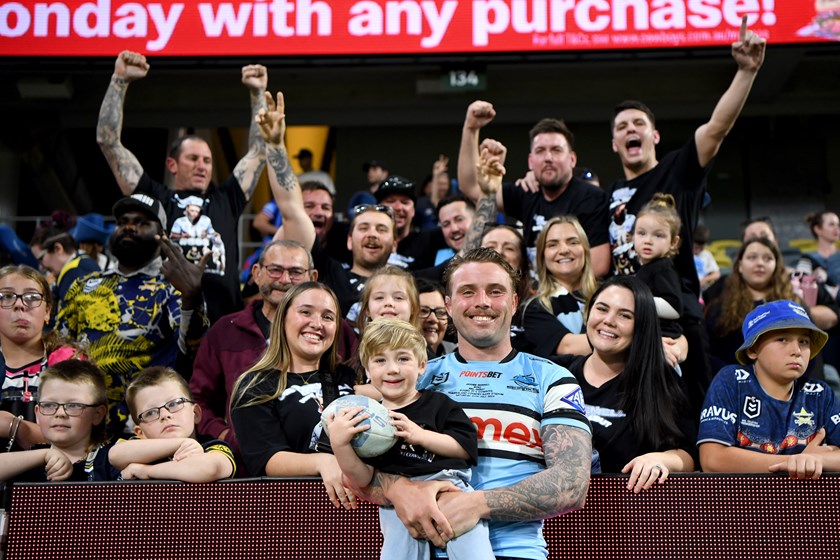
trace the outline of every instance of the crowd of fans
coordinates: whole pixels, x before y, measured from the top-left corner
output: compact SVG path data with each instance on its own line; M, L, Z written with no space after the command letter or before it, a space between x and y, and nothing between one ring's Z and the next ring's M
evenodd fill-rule
M817 478L824 470L840 470L840 417L833 390L821 380L825 365L838 366L829 336L838 326L837 215L826 211L807 218L819 248L788 270L769 222L750 223L728 277L702 252L710 234L698 225L710 165L743 108L764 56L764 42L743 27L732 51L738 70L707 121L678 150L659 156L655 114L640 101L624 101L614 109L611 141L625 174L606 189L591 170L577 170L573 134L562 120L543 119L530 131L529 174L514 182L505 182L506 146L479 134L489 129L497 111L485 100L467 107L455 181L449 180L445 155L434 163L432 176L419 188L375 159L365 165L370 188L356 194L348 223L335 220L335 189L309 167L304 178L295 175L284 143L286 101L267 92L268 71L257 64L241 69L253 110L249 150L222 185L211 184L213 161L207 141L193 135L176 140L165 163L175 188L156 183L121 141L122 114L128 85L146 76L151 66L141 54L121 52L98 118L97 139L123 194L113 207L113 233L92 215L39 228L28 250L6 243L12 263L0 269L0 361L6 373L0 395L0 431L9 452L0 456L2 480L99 480L159 478L206 482L234 476L319 476L334 506L354 509L360 496L380 504L387 550L407 550L407 542L450 543L450 557L542 558L539 520L582 506L590 472L628 473L628 490L645 491L675 472L788 472L794 478ZM321 412L333 399L353 393L371 396L388 406L401 441L390 456L366 464L348 450L351 436L362 431L354 410L327 419L330 435L321 432ZM235 224L265 168L274 198L254 224L268 237L246 271L248 302L242 300ZM311 160L311 152L302 149L294 158ZM413 557L429 557L422 545Z

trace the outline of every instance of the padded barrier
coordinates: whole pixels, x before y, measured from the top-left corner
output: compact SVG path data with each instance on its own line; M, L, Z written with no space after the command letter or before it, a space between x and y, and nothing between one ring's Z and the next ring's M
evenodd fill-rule
M7 550L8 560L130 559L147 558L187 559L378 559L381 540L375 506L364 504L352 513L332 507L319 480L247 479L200 485L166 482L139 482L14 485ZM840 558L840 475L827 475L816 481L795 481L781 475L694 475L674 475L663 485L636 496L625 489L626 477L606 475L593 477L585 509L546 522L545 532L551 558L758 558L801 559Z

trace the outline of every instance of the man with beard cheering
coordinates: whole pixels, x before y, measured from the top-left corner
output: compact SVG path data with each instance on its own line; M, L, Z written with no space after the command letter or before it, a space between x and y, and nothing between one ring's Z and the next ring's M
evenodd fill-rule
M532 263L535 258L535 241L547 221L558 215L572 215L578 218L586 233L590 244L593 270L597 277L603 276L609 271L610 261L608 230L608 201L604 191L574 176L573 172L577 157L574 151L574 136L562 120L542 119L529 132L531 145L528 161L530 171L539 188L537 192L529 192L513 184L506 184L497 192L496 199L499 210L525 224L523 233ZM493 120L496 114L492 105L485 101L475 101L468 108L463 129L458 164L458 180L461 191L475 202L482 196L475 172L479 157L479 131ZM499 156L503 165L506 149L499 142L485 139L480 149L487 149L492 156Z
M79 342L106 375L109 411L108 428L110 433L117 434L122 431L129 416L124 399L125 391L137 371L150 366L170 366L187 373L191 369L177 367L180 360L188 365L209 325L201 287L202 269L209 254L197 266L187 261L183 253L164 236L167 222L166 214L160 202L147 195L135 194L118 201L112 209L117 223L111 241L111 254L119 261L116 269L92 274L74 283L67 294L65 307L59 312L58 323L61 333Z

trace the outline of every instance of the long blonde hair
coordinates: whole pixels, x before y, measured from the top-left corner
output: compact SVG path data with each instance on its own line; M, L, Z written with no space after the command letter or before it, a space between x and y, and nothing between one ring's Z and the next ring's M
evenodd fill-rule
M335 304L336 312L336 333L328 349L320 358L319 370L333 372L337 363L337 341L341 318L340 307L336 296L332 289L319 282L305 282L291 288L280 303L271 326L269 345L256 364L239 376L232 390L231 408L238 408L257 405L278 398L287 387L288 374L292 364L292 356L285 331L285 322L293 301L300 295L311 290L320 290L329 294ZM276 376L277 384L273 394L255 396L246 402L242 402L251 389Z
M536 300L548 311L552 310L551 298L563 285L551 274L546 265L545 252L548 236L552 227L562 224L569 224L573 226L581 242L584 252L584 263L581 273L579 291L583 297L583 301L587 301L597 288L597 281L592 268L590 246L587 235L576 217L567 215L561 215L553 218L547 222L537 238L536 245L536 264L539 283L537 293L529 302Z

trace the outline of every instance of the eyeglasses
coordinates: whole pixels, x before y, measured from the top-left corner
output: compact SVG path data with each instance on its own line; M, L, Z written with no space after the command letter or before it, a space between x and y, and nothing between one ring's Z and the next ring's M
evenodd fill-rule
M164 407L171 413L177 412L184 408L185 404L194 404L194 402L184 397L180 397L170 401L161 406L150 409L138 414L138 420L142 423L149 423L157 420L160 416L160 412Z
M29 292L21 294L14 293L14 292L5 291L0 293L0 307L8 309L9 308L13 308L19 297L24 306L30 309L36 308L40 306L44 300L44 296L42 294L35 292Z
M425 306L420 306L418 315L421 319L425 319L429 317L433 312L437 319L442 320L446 320L448 316L446 309L442 307L432 308Z
M388 206L379 204L374 205L370 204L361 204L354 207L353 212L354 216L358 216L363 213L370 211L375 211L384 213L393 219L393 213L392 209Z
M55 415L60 407L62 406L67 416L76 417L81 416L87 408L94 408L101 405L94 404L74 403L41 402L38 402L38 409L41 414L45 416L50 416Z
M311 270L298 267L285 268L277 265L266 265L262 267L271 278L278 278L282 277L284 273L288 273L289 279L292 281L296 281L302 279L306 273L307 273Z

